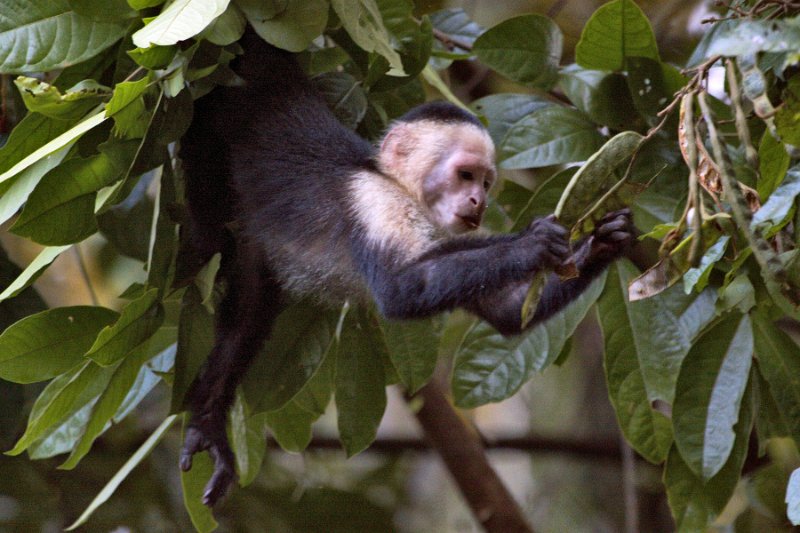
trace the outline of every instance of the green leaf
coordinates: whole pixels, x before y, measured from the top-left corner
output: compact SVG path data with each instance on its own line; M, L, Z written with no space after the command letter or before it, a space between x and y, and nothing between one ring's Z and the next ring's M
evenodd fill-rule
M722 235L716 243L707 250L701 259L697 267L690 268L683 276L684 293L689 294L696 286L698 291L702 291L707 285L713 267L723 256L730 238L728 235Z
M252 417L242 394L238 390L235 401L230 411L230 441L231 447L235 454L240 486L246 486L256 478L260 470L266 450L266 425L263 412Z
M579 167L568 167L550 177L536 189L532 196L526 189L527 199L526 203L517 216L511 231L516 232L521 231L527 227L535 218L543 217L552 214L564 190L571 179L577 171ZM508 182L505 182L503 192L505 192ZM502 202L502 192L498 200Z
M94 233L97 229L94 213L96 191L110 184L119 177L133 158L138 144L134 142L118 142L105 147L100 154L84 159L72 159L65 162L45 175L30 196L22 213L11 228L12 232L46 245L62 245L80 241Z
M268 42L280 48L294 52L300 52L306 49L312 41L322 33L326 26L328 19L328 2L324 0L285 0L280 10L277 2L265 2L258 0L234 0L258 35Z
M37 161L10 180L0 185L0 223L4 223L17 213L27 200L30 194L46 174L61 163L70 150L71 146L67 146Z
M344 28L355 43L362 49L368 52L375 52L388 61L390 68L389 75L396 76L401 76L405 75L401 58L391 44L391 38L382 20L380 11L374 0L331 0L331 6L339 18Z
M628 309L626 282L636 274L635 268L626 261L619 261L609 269L607 288L599 302L599 316L605 340L605 370L610 399L624 436L636 451L651 463L661 463L667 456L672 440L671 424L668 418L651 407L639 358L631 321L633 316Z
M655 126L663 119L657 114L668 105L673 98L674 93L683 88L686 81L675 67L650 58L638 57L628 57L626 61L627 74L626 78L629 92L632 96L634 107L639 113L647 119L649 125ZM678 114L673 114L668 117L667 127L673 127L677 128Z
M546 90L552 88L558 78L558 68L563 46L563 36L557 25L549 18L536 14L529 14L509 19L491 28L478 37L474 44L473 51L481 61L501 74L517 82Z
M122 21L134 18L138 15L129 5L126 0L68 0L70 7L78 14L89 18L93 20L104 21Z
M171 412L177 412L183 410L186 395L192 382L211 351L214 344L214 316L204 307L198 288L191 284L183 295L179 321L177 350L175 364L175 375L172 391Z
M795 442L800 446L800 350L788 335L774 325L767 315L763 312L752 313L755 350L761 373L769 384L769 388Z
M254 406L254 412L277 410L283 406L299 392L320 367L332 343L339 317L339 311L325 311L306 303L300 303L290 307L279 316L268 340L251 367L244 381L244 385L249 404Z
M84 353L91 345L99 330L104 326L113 322L118 315L114 311L100 307L77 306L57 308L26 317L6 329L0 337L0 378L19 383L30 383L49 379L70 369L82 361Z
M734 427L738 420L740 407L748 382L753 352L753 331L748 316L732 312L727 318L700 337L684 359L676 386L675 401L673 407L673 426L677 448L687 465L704 480L709 480L723 468L733 448L735 439Z
M549 106L537 109L511 127L500 145L499 158L501 162L500 167L507 169L534 168L586 160L602 145L604 139L595 126L581 111L559 106Z
M705 51L704 56L709 58L715 55L734 56L743 56L760 52L794 52L800 48L800 28L797 24L796 19L758 20L744 19L724 22L711 38L708 46Z
M306 449L312 438L312 431L311 426L319 416L300 407L297 402L291 401L280 409L263 413L264 417L276 440L284 451L298 453Z
M626 68L626 57L644 57L659 61L659 56L655 36L648 20L640 8L631 0L613 0L600 7L591 17L582 30L581 37L576 47L576 62L585 68L612 71L619 71Z
M336 355L335 350L329 350L322 364L318 370L295 397L293 398L291 402L309 412L314 414L318 417L323 415L332 397L335 385Z
M74 125L74 121L64 120L56 120L37 113L28 113L14 128L6 142L0 149L0 172L6 172L27 156L67 131ZM55 151L55 149L42 154L35 159L38 160ZM33 161L25 166L30 166Z
M676 445L671 448L664 470L664 483L666 487L669 504L678 527L678 531L707 531L708 527L722 511L733 495L741 476L741 471L747 454L753 423L754 411L752 387L748 385L737 417L735 445L726 463L719 473L709 480L704 480L695 474L684 461Z
M24 141L14 145L14 151L6 155L10 157L7 161L12 165L0 175L0 183L5 182L43 158L70 144L79 138L85 133L106 120L104 113L97 113L61 133L29 152L32 145ZM49 124L43 125L36 120L30 129L37 128L37 143L44 138L49 138L54 131ZM65 122L53 120L54 123ZM24 154L18 161L16 158ZM38 113L31 116L39 117ZM5 150L1 153L6 156Z
M500 144L512 125L539 108L555 105L551 100L542 96L511 93L488 95L471 103L470 108L476 113L486 118L488 122L487 127L489 133L496 145Z
M312 84L325 101L336 116L344 125L351 129L355 129L361 121L366 113L368 103L366 95L359 82L351 75L345 72L330 72L312 78Z
M625 131L608 140L598 151L591 156L572 178L564 190L554 213L561 223L569 227L575 225L587 212L590 208L594 209L599 199L619 182L622 176L616 172L617 168L630 159L642 142L643 136L635 132ZM606 214L602 210L596 214L601 215Z
M464 59L471 56L471 50L459 47L460 43L472 47L478 37L485 29L470 19L468 14L461 8L451 8L440 10L430 15L430 19L434 28L459 43L451 43L447 46L439 41L434 40L434 54L438 56L453 59Z
M374 316L369 316L362 308L350 312L346 317L337 349L336 386L335 393L340 439L348 457L352 456L368 447L374 440L386 406L385 379L383 359L388 357L386 353L386 345Z
M142 374L144 365L163 350L171 350L174 357L174 348L170 348L170 344L174 344L174 336L168 332L164 332L160 337L156 336L148 342L142 344L138 347L117 367L107 385L92 408L79 440L72 449L69 458L58 467L62 469L73 469L89 451L95 439L105 431L111 424L111 420L116 417L122 404L129 396L135 384Z
M154 19L132 35L133 43L140 48L147 48L152 45L168 46L190 38L198 34L210 24L213 20L224 12L228 5L230 0L176 0L170 4Z
M16 73L50 71L87 60L110 46L124 35L126 25L114 22L98 22L79 15L71 9L68 0L4 0L2 17L0 23L0 73Z
M639 119L633 104L633 99L627 84L626 77L619 73L610 73L605 71L585 69L576 64L561 68L559 75L559 83L568 99L580 110L584 112L596 122L610 127L615 130L635 129L635 125Z
M577 298L566 306L562 311L523 334L505 338L485 322L478 322L470 329L456 352L451 386L456 404L461 407L470 408L506 399L512 395L537 371L542 371L558 357L565 343L603 290L606 276L601 275Z
M49 266L63 251L67 250L71 246L62 246L58 247L49 247L42 250L37 256L13 282L6 287L0 295L0 301L12 298L31 285Z
M410 394L416 392L430 379L436 365L437 358L438 338L434 331L433 326L430 320L409 320L400 322L393 322L383 321L381 325L389 351L389 357L403 384Z
M140 48L136 48L127 52L128 56L139 65L152 70L162 69L170 66L178 51L178 46L160 46L154 45L146 49ZM135 82L123 82L126 83L137 83ZM121 84L117 84L117 88Z
M106 117L111 117L126 107L143 94L151 81L149 74L136 81L119 82L114 88L112 96L105 108Z
M240 9L233 5L227 9L218 17L202 32L201 36L210 42L219 46L227 46L239 40L244 33L247 21L244 15Z
M17 455L21 453L33 443L46 436L48 431L56 428L71 416L83 408L89 403L93 403L98 395L105 389L114 372L114 367L101 367L87 360L81 365L77 366L53 379L40 394L35 403L30 414L27 429L11 451L5 453L12 455Z
M85 115L91 108L96 106L109 97L112 92L109 88L99 84L93 80L85 80L67 90L64 94L55 86L30 77L20 76L14 82L21 94L24 104L29 111L36 112L49 117L64 120L78 119Z
M111 365L124 358L141 344L152 337L155 332L161 325L164 319L164 311L158 298L158 289L150 289L140 297L130 302L124 307L118 320L112 325L107 326L98 334L94 343L85 356L103 366Z
M760 178L757 185L758 194L761 199L767 199L782 181L785 176L790 164L790 157L783 143L775 138L771 133L765 132L761 140L759 147L759 170Z
M752 217L751 226L752 230L761 225L765 225L768 229L781 223L785 220L794 206L795 200L800 194L800 166L795 166L787 172L783 181L772 193L767 201Z
M104 503L111 497L119 485L125 480L132 470L148 456L163 437L176 419L176 415L170 415L161 424L148 438L142 445L126 462L123 466L112 478L90 504L87 508L76 521L65 529L70 532L86 522L91 515Z

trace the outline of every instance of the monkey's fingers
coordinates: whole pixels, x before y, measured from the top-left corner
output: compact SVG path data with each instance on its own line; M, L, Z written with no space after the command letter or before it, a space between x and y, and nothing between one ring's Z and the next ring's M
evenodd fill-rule
M232 452L228 446L224 443L220 443L209 447L209 452L214 460L214 471L209 481L206 485L202 499L203 503L207 506L212 507L224 496L237 477L234 466L234 457Z
M621 216L604 223L597 228L597 232L599 236L604 237L608 235L623 229L629 225L629 219Z
M180 453L179 464L182 471L186 472L190 470L192 466L192 461L193 455L207 448L207 443L203 433L197 428L191 426L187 428L182 448Z

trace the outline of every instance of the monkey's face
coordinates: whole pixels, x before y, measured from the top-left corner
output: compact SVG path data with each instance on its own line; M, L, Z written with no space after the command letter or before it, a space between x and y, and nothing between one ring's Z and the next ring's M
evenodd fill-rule
M424 202L430 210L436 224L454 234L475 230L479 227L487 204L487 193L495 181L494 150L488 135L476 128L467 127L453 135L452 142L443 152L440 159L423 181L422 188Z

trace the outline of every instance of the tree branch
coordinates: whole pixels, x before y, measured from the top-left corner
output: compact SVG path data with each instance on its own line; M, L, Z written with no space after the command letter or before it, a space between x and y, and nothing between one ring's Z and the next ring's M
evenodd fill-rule
M488 462L480 439L476 432L467 426L445 396L442 386L434 378L413 397L422 399L424 403L416 415L428 438L443 460L476 518L488 533L533 533L519 507Z

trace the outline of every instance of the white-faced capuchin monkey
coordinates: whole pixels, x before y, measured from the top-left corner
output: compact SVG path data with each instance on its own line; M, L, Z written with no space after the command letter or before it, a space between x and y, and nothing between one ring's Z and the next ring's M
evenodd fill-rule
M197 101L193 123L182 141L180 153L187 177L188 220L184 229L183 257L200 266L218 252L222 253L221 273L228 288L216 312L215 346L189 392L190 422L179 461L183 471L191 468L193 454L207 449L215 460L214 474L205 489L203 503L214 505L235 479L234 458L226 437L226 417L236 389L255 354L259 352L279 312L291 299L307 296L338 306L344 301L374 301L380 313L391 319L419 318L459 307L475 313L507 336L521 332L521 306L534 273L560 265L570 255L567 230L550 217L537 220L516 235L464 236L479 226L487 203L487 192L496 179L493 144L482 123L468 112L448 103L429 103L414 109L393 123L377 149L340 123L317 94L292 55L268 45L250 31L241 41L245 52L232 66L245 83L234 87L219 87ZM634 230L629 210L608 214L574 254L581 276L562 283L554 274L548 281L531 325L548 318L581 293L631 243Z

